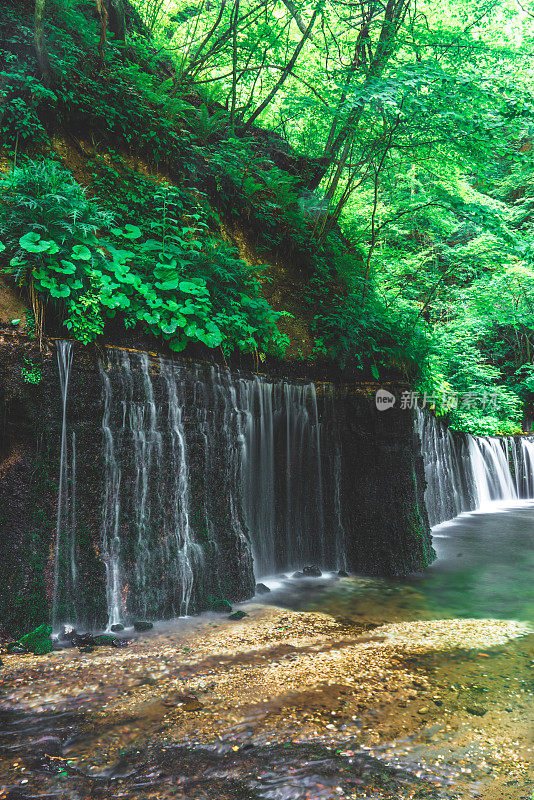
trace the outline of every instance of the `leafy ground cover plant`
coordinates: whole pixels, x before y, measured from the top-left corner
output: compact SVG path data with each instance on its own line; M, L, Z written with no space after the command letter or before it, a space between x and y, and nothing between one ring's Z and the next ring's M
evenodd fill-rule
M193 340L211 348L222 346L225 351L284 350L284 339L275 327L278 316L259 295L257 280L231 247L210 237L200 209L189 208L185 219L182 193L168 186L144 185L154 210L135 224L129 221L116 226L111 213L89 198L65 167L51 160L28 161L13 169L0 183L6 198L0 206L0 235L11 272L21 287L29 288L44 300L55 302L62 313L65 327L82 342L89 343L103 332L106 319L120 314L126 327L141 325L166 341L172 350L181 351Z

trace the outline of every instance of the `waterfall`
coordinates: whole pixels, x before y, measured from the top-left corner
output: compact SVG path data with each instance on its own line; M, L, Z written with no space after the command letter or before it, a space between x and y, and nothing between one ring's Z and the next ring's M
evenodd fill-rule
M524 437L497 437L464 435L453 432L431 415L418 409L416 413L416 429L420 438L426 478L425 500L431 527L450 519L463 512L486 509L495 503L510 503L521 498L534 498L534 440Z
M514 452L519 459L519 463L523 466L522 470L518 468L516 471L516 484L518 493L520 497L526 497L530 498L534 497L534 439L522 438L520 442L520 454L517 453L517 447L514 448Z
M476 504L476 509L483 509L490 503L494 501L510 502L518 497L516 491L510 469L507 448L507 440L494 437L479 437L469 436L469 450L471 454L472 465L477 493Z
M314 385L235 374L224 368L151 358L146 354L110 349L108 361L100 363L103 405L101 428L103 472L101 531L102 558L106 571L107 626L139 617L155 618L189 614L202 595L214 598L238 592L249 565L257 577L314 563L330 568L346 565L340 486L325 493L322 412ZM341 446L333 434L335 475L341 481Z
M65 341L57 341L57 359L59 376L61 409L61 431L59 461L58 493L55 544L54 575L52 610L52 626L56 630L60 622L76 617L75 602L77 595L76 536L76 443L74 431L71 438L71 455L69 464L69 445L67 431L67 403L69 382L72 363L72 343Z
M456 437L447 427L436 420L433 416L417 409L415 419L416 429L420 438L427 486L425 493L425 501L431 526L452 518L461 513L475 508L477 491L475 477L472 467L472 456L467 443L462 437Z
M102 420L104 459L104 483L105 491L102 506L102 535L103 557L106 573L106 594L109 625L119 624L121 617L120 558L119 518L120 514L120 490L122 475L115 454L115 438L111 429L112 390L109 376L100 363L100 371L103 383L104 397L104 411Z
M252 541L255 571L258 577L282 570L295 569L313 561L325 565L330 561L325 546L321 430L315 386L311 383L299 384L265 381L256 376L253 380L240 378L237 389L237 399L246 419L243 431L242 485L245 517Z

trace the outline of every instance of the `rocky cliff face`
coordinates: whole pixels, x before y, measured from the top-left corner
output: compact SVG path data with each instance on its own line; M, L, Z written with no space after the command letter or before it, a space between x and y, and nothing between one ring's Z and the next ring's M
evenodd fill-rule
M372 395L353 387L234 373L214 365L161 359L158 355L106 348L102 351L74 346L68 387L61 471L62 409L56 342L49 341L41 352L34 340L5 332L0 338L0 400L2 415L0 438L0 537L5 578L0 598L0 620L3 630L24 631L54 615L56 622L76 621L95 627L139 617L159 618L211 608L222 600L237 601L253 596L255 577L315 562L326 568L346 567L358 573L394 575L424 568L433 557L427 517L420 494L425 478L410 411L377 412Z

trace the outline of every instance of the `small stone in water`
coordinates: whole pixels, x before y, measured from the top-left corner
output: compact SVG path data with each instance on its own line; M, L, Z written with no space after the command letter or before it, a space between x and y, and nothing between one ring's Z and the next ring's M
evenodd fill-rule
M485 715L487 713L487 709L480 706L474 705L470 706L467 706L466 709L467 712L472 715L481 716Z
M193 696L183 695L178 695L178 702L182 704L183 710L188 711L194 711L201 710L204 706L197 698Z
M228 618L231 620L240 620L247 616L249 616L246 611L240 610L238 610L230 614Z
M322 572L318 566L314 565L309 565L304 567L302 571L305 577L322 577Z

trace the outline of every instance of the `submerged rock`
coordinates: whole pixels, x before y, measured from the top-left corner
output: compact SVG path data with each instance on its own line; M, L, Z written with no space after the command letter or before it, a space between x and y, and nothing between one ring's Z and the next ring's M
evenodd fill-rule
M304 572L302 571L297 571L293 573L292 578L299 579L304 577Z
M200 710L205 706L195 696L182 695L178 696L178 701L182 709L186 711L196 711Z
M133 623L134 630L138 632L144 632L149 630L153 628L153 623L145 620L135 620Z
M107 646L118 647L125 646L129 643L127 640L116 637L109 634L102 634L91 638L93 639L91 643L95 646Z
M258 594L263 594L270 593L270 588L263 583L257 583L255 587L255 593Z
M487 712L488 709L478 705L471 705L466 707L466 712L472 715L479 716L484 716Z
M321 577L322 573L321 569L315 565L308 565L303 568L302 572L305 577Z
M248 613L242 610L238 610L230 614L228 618L231 620L240 620L244 618L245 617L249 616Z

